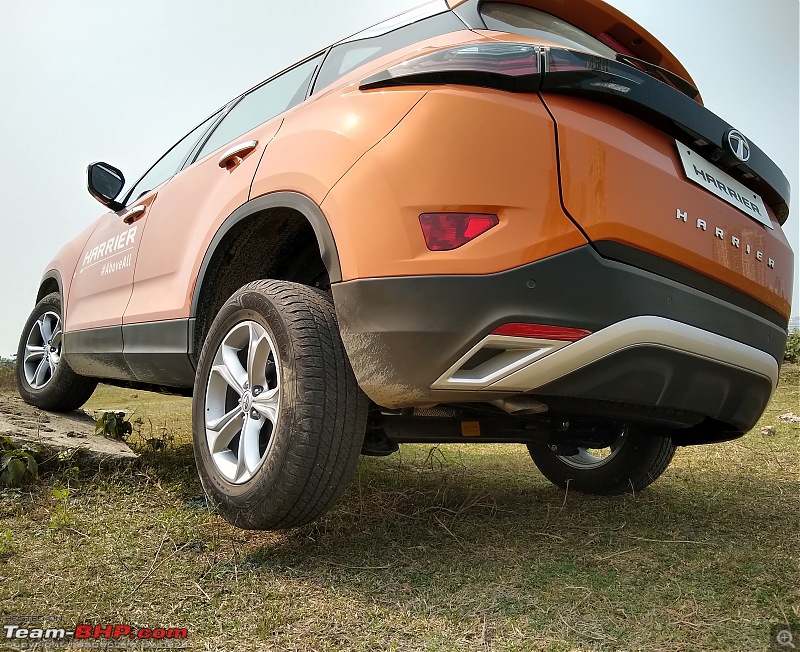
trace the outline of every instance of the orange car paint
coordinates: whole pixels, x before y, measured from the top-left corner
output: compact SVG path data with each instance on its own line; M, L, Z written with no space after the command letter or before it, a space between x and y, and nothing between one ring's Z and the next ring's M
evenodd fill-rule
M678 154L675 140L640 120L599 103L549 94L543 98L557 120L562 168L563 199L567 210L593 241L610 240L625 243L676 262L740 290L773 308L788 319L793 279L793 255L783 232L772 215L774 230L765 228L746 215L700 187L687 181ZM697 219L705 221L706 231L697 227ZM723 233L721 239L716 233L718 227ZM756 259L759 251L763 260Z
M426 89L400 90L379 98L367 93L362 93L350 88L343 93L330 93L311 100L303 111L289 114L276 138L271 142L262 159L253 181L251 197L257 197L276 191L294 191L305 195L320 205L332 187L365 152L396 126L425 94Z
M247 200L250 182L263 152L269 141L280 128L282 117L276 117L204 157L158 189L158 200L148 218L148 226L142 240L134 281L133 291L123 319L124 324L188 317L187 292L191 295L196 276L197 256L202 257L216 230L215 226ZM256 148L243 157L242 162L232 169L220 167L220 157L236 143L258 140Z
M53 260L48 264L44 276L56 272L61 280L61 296L69 297L74 275L76 271L76 265L79 260L87 242L99 223L99 219L93 222L76 237L59 250ZM67 301L62 303L62 319L66 325L71 308Z
M374 97L356 92L342 98L332 94L314 101L300 113L291 110L233 141L259 140L258 148L245 158L242 164L230 172L219 167L217 160L230 143L178 174L159 191L159 199L144 239L130 303L125 313L124 324L189 317L194 286L204 255L220 225L234 210L247 201L252 178L252 198L278 190L297 191L321 204L329 189L368 148L396 125L423 95L425 91L406 91L384 98L379 103Z
M131 286L133 282L138 253L149 217L155 203L157 191L153 191L127 208L117 212L110 212L101 217L78 257L68 297L69 308L65 320L65 331L73 331L96 327L122 325L122 316L131 297ZM138 206L145 206L145 211L135 222L125 223L125 215Z
M515 95L487 89L460 89L456 87L430 91L394 131L367 153L331 192L322 206L336 238L344 280L369 277L438 274L477 274L498 272L585 244L586 240L564 214L559 203L554 131L552 120L536 95ZM432 252L427 249L418 220L419 213L438 211L497 213L501 224L468 244L453 251Z
M232 171L221 169L216 161L223 148L185 169L144 199L146 203L158 199L138 223L140 254L135 266L104 276L100 264L81 274L80 265L88 251L129 229L114 212L102 217L85 247L78 244L84 234L65 247L49 268L76 270L74 283L64 278L64 294L70 298L65 320L65 330L189 317L192 292L205 253L223 220L248 199L248 175L252 181L251 198L286 189L304 194L322 206L335 237L344 279L425 274L483 274L501 271L583 245L587 240L564 213L559 202L554 123L536 95L515 95L492 90L422 87L363 92L356 85L361 79L421 51L496 39L533 41L524 37L466 30L439 36L392 53L351 72L298 107L277 117L233 141L259 140L258 148ZM721 254L706 260L702 244L671 245L668 257L736 287L739 282L746 293L786 314L791 281L781 276L788 255L784 236L779 229L773 257L779 264L762 278L747 269L728 269ZM430 252L425 245L417 215L438 210L498 213L502 224L476 240L451 252ZM653 60L688 79L688 74L652 36L614 9L597 0L576 0L573 6L590 8L585 17L559 4L565 18L594 34L619 26L638 31L645 45L661 53ZM578 204L576 218L590 236L637 243L648 251L660 252L661 243L680 241L673 224L663 233L646 234L621 217L616 225L605 214ZM602 132L632 141L618 125L628 125L647 140L638 143L641 158L665 157L671 141L643 123L596 103L588 112L585 104L579 117ZM570 99L548 98L560 111L569 161L565 166L567 208L575 204L583 173L590 174L592 156L623 158L617 145L605 143L588 158L579 137L568 138ZM720 201L682 181L673 151L668 158L671 193L664 194L671 207L678 195L709 214L725 210ZM646 196L643 190L632 193L615 193L614 215L631 215L641 209ZM558 13L550 1L530 0L522 3ZM65 264L70 249L81 254ZM614 174L604 177L607 183L620 182ZM739 215L739 229L750 225ZM657 146L650 154L642 142Z

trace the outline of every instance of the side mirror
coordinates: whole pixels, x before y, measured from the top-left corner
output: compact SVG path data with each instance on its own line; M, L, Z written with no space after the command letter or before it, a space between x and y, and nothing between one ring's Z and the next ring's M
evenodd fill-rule
M89 193L102 204L108 207L112 210L117 211L125 206L116 200L117 195L118 196L125 184L124 176L121 171L106 163L101 162L97 162L88 166L87 171L87 180Z

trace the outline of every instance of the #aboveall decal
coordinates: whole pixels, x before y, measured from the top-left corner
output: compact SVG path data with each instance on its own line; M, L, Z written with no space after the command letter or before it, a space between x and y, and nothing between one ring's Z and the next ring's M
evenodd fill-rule
M100 270L100 276L110 274L132 266L132 254L128 253L121 258L118 257L134 249L137 226L133 226L129 229L86 252L80 271L81 275L85 271L102 263Z

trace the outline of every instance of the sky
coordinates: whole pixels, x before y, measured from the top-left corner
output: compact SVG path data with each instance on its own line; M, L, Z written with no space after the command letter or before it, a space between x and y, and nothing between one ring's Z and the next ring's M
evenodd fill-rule
M23 324L33 306L42 271L58 250L105 211L85 190L85 170L88 163L102 159L122 169L130 180L139 177L163 152L218 107L271 74L341 38L416 5L422 0L226 0L71 0L38 0L34 2L0 0L0 244L0 356L14 354ZM772 157L791 181L794 199L786 230L797 259L800 192L798 113L799 25L798 0L614 0L609 2L635 19L672 50L697 82L707 107L731 123ZM800 314L799 285L796 271L793 316Z

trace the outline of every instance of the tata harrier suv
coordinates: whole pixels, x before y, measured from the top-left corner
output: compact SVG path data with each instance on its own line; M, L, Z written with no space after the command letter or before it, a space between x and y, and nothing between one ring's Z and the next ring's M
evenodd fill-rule
M706 108L684 66L647 31L601 0L436 0L355 35L305 59L230 102L186 135L125 192L122 172L99 162L88 168L89 192L110 210L58 253L46 271L19 346L18 385L24 399L46 410L74 410L88 399L98 381L191 394L196 464L208 498L230 522L245 528L285 528L310 522L335 503L352 475L359 453L390 454L403 442L526 443L535 464L556 485L599 495L644 489L666 469L677 447L738 438L757 422L777 384L790 313L793 255L781 227L788 215L789 185L779 168L745 135Z

